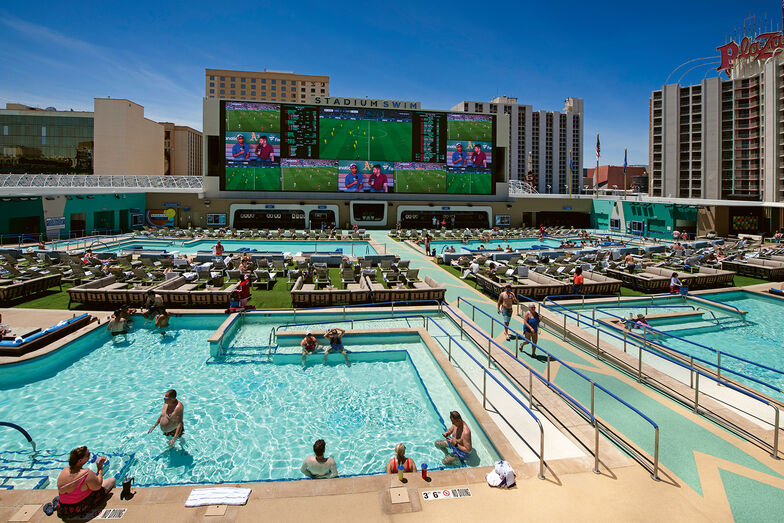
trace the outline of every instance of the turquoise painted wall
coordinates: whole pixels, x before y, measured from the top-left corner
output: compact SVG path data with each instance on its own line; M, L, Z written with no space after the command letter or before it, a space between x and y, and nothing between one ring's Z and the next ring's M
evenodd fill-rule
M16 198L11 198L7 201L0 200L0 234L5 235L19 233L11 230L11 223L14 218L32 217L37 216L39 219L38 232L45 230L41 199L37 197L33 197L23 200Z
M93 195L69 196L65 201L63 215L65 219L65 228L61 230L60 235L64 239L70 236L71 213L85 213L85 228L89 232L102 224L96 222L96 218L110 224L112 229L122 229L131 230L131 209L139 209L138 213L144 215L146 207L146 195L142 193L120 194L118 199L114 194L103 195ZM44 214L44 203L40 197L32 197L28 199L11 198L6 201L0 198L0 235L18 234L19 230L12 230L12 224L15 218L18 224L19 218L34 217L38 218L37 233L46 233ZM128 212L122 216L124 222L120 223L122 210ZM26 224L31 225L32 220Z
M131 229L130 218L132 213L128 212L127 222L120 224L120 210L140 209L140 214L144 214L146 203L146 196L142 192L134 194L121 194L119 199L112 194L94 195L90 197L85 196L81 199L75 196L66 201L64 214L66 225L65 232L70 234L70 228L71 214L78 213L85 213L86 231L91 231L97 227L105 227L105 223L96 223L97 213L112 213L107 221L111 223L110 229Z
M613 209L613 201L609 200L593 200L593 204L591 218L591 227L597 229L609 229L609 222Z

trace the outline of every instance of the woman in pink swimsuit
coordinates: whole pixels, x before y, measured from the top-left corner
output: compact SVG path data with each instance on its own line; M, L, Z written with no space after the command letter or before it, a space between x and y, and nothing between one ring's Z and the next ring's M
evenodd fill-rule
M103 455L97 462L97 474L91 470L82 468L90 460L90 453L86 446L82 446L71 451L69 459L69 466L63 469L58 477L57 483L59 495L59 503L57 508L58 516L64 518L76 516L84 513L95 507L99 503L104 500L105 496L115 487L115 477L104 479L102 469L106 459Z

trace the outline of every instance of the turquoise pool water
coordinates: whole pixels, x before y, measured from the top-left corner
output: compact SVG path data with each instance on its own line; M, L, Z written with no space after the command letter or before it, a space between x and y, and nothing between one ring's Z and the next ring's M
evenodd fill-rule
M636 301L618 308L614 305L596 311L596 317L608 317L608 313L623 317L639 313L651 315L679 312L688 312L694 309L702 314L695 316L685 316L678 319L659 320L652 318L649 322L652 327L667 334L659 340L669 347L713 363L717 362L716 350L722 353L721 366L765 382L784 391L784 374L728 357L732 355L780 370L784 370L784 352L781 348L784 337L784 324L781 320L784 313L784 299L743 291L731 291L696 295L747 311L745 323L736 312L695 300L684 301L679 298L656 299L655 303L662 306L645 308L651 305L651 299ZM784 394L737 376L731 376L765 393L784 399Z
M536 249L536 246L545 246L544 249L551 249L560 247L561 243L561 239L544 238L540 240L537 238L515 239L492 239L488 242L475 240L464 243L457 241L431 241L431 249L435 248L440 255L447 246L454 247L457 252L468 250L478 250L482 244L488 250L503 250L508 244L514 249ZM420 245L425 245L421 241Z
M260 252L274 252L295 254L301 252L330 252L341 251L346 255L363 256L369 254L378 254L367 241L270 241L220 240L226 251L235 251L243 249ZM116 245L102 246L97 244L93 246L93 251L130 251L138 248L191 254L201 251L211 251L217 240L179 240L163 239L154 241L146 240L123 240Z
M461 411L472 429L476 452L469 465L489 465L499 457L419 337L376 337L348 347L352 364L347 368L339 354L325 366L319 353L303 371L297 349L291 342L275 362L249 361L247 357L209 358L207 339L227 317L221 315L174 316L167 336L160 336L136 317L129 341L112 341L102 328L37 361L0 368L0 419L17 423L31 433L43 457L31 465L40 474L55 478L70 449L85 443L92 451L110 455L109 471L134 476L138 485L207 483L299 479L301 460L312 452L313 440L323 438L342 475L381 473L397 442L406 442L409 455L419 464L426 461L432 470L439 467L444 454L432 445L445 429L444 420L452 409ZM171 450L159 430L146 434L161 410L163 393L174 387L185 406L185 435ZM27 460L28 443L15 431L0 429L0 449ZM271 321L251 322L238 331L257 343L245 346L246 352L266 343Z

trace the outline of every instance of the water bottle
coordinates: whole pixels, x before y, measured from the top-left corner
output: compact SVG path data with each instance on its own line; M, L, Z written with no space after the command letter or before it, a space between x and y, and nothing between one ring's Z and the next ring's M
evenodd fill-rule
M398 480L402 482L404 477L404 466L403 464L399 464L397 468L398 468Z
M428 466L426 463L422 463L421 466L421 476L423 480L427 480L427 472Z

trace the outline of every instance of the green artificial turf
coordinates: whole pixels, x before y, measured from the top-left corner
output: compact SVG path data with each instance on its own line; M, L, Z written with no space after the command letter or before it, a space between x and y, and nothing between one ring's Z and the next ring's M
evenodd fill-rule
M398 161L410 161L412 154L412 122L399 122L368 120L353 120L337 118L320 118L319 122L320 148L320 157L325 158L349 160Z
M64 310L68 309L69 296L66 290L74 286L71 284L62 284L62 290L58 287L52 287L45 292L37 295L31 298L24 298L15 300L7 306L15 308L47 309L58 310ZM74 303L71 307L72 310L76 310L87 309L80 304Z
M737 287L741 287L745 286L761 284L770 282L767 280L750 277L747 276L735 275L733 279L733 285Z

